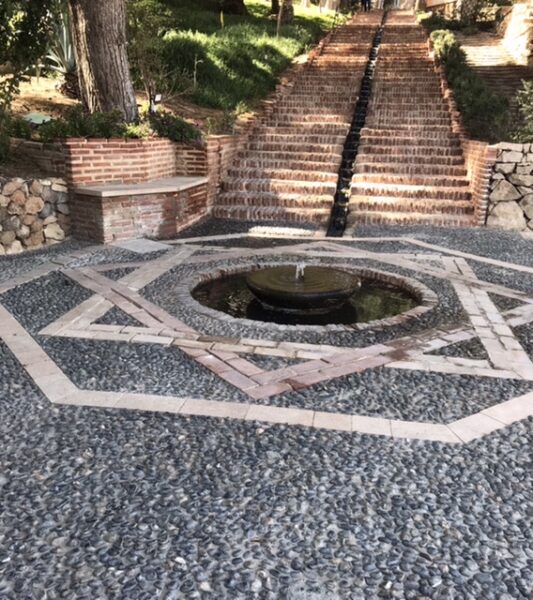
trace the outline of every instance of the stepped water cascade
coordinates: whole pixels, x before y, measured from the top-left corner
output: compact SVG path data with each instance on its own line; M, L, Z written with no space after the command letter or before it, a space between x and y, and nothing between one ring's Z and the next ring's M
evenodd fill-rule
M361 84L360 92L350 129L345 142L335 196L327 231L327 236L342 237L346 227L348 208L350 197L350 187L353 174L353 168L358 152L361 130L364 126L371 92L372 82L375 72L379 49L383 33L383 21L374 37L366 69Z

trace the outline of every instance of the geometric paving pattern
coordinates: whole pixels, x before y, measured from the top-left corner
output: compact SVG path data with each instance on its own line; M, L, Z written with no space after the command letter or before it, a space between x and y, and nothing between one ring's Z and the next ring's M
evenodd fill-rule
M260 250L200 245L218 240L223 244L246 235L234 234L175 241L171 250L156 259L137 263L102 264L91 267L68 268L68 258L64 265L50 264L0 286L0 293L57 269L93 294L89 298L40 331L39 335L177 347L189 357L247 396L248 403L197 398L83 390L77 388L17 320L0 303L0 336L49 400L54 403L123 409L134 409L263 421L413 439L458 443L468 442L533 414L533 391L447 424L406 421L351 414L257 404L258 400L302 389L347 375L381 367L491 378L533 381L533 363L511 329L533 322L533 297L521 291L479 279L467 261L475 261L532 275L533 269L448 249L411 238L364 238L365 244L374 243L377 251L356 248L346 243L359 240L331 240L299 236L301 243ZM259 339L204 335L142 296L141 290L179 264L202 265L214 260L212 255L203 253L206 249L217 250L215 259L231 261L250 257L267 262L270 257L290 252L306 260L333 258L348 265L365 259L404 269L444 280L452 285L468 318L467 322L431 328L419 333L360 348ZM469 340L478 340L487 352L484 359L431 354L436 351ZM409 314L388 319L380 326L391 326L430 310L438 303L438 298L428 290L423 303ZM295 359L287 366L268 371L245 357L250 355ZM122 311L138 325L111 325L98 322L111 309ZM520 304L511 310L499 310L492 299L496 296L513 299ZM380 242L396 242L405 246L405 253L379 252ZM127 273L115 281L105 275L117 269L126 269Z

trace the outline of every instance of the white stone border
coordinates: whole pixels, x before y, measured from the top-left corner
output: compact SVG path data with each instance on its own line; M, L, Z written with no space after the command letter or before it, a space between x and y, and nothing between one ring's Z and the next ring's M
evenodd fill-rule
M533 415L533 392L504 402L449 424L440 424L417 422L291 408L170 396L161 396L144 394L81 390L75 386L40 346L4 307L0 306L1 338L46 397L53 404L163 412L167 412L187 416L203 416L303 426L320 429L366 434L380 435L397 439L423 440L450 443L462 443L469 442Z

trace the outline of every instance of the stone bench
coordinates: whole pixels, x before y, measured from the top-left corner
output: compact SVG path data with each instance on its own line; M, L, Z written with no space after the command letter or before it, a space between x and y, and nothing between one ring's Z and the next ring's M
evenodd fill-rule
M86 185L73 188L71 196L71 215L73 235L78 239L107 243L145 237L160 239L169 239L207 214L207 177L171 177L141 183L129 184L118 183Z

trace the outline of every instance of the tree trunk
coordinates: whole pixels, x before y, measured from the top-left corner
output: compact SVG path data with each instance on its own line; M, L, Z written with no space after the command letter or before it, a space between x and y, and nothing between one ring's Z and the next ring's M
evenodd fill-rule
M69 0L73 38L76 56L81 99L84 106L89 112L110 112L114 110L120 111L127 122L135 122L139 116L128 62L126 32L126 11L125 0Z
M274 15L278 15L280 7L279 0L271 0L271 14Z

